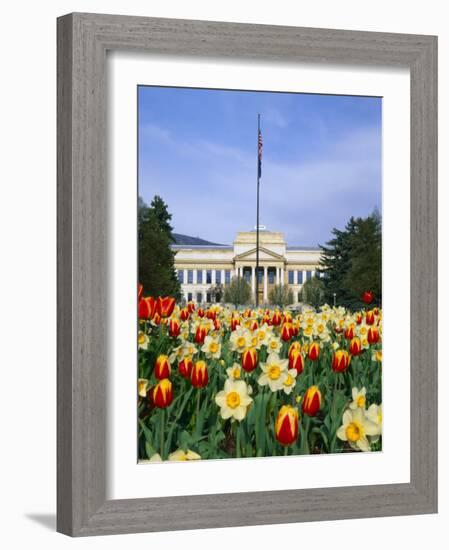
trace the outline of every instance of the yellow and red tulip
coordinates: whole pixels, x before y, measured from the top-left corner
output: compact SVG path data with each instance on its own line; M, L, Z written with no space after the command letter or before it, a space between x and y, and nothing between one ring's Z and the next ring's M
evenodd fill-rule
M362 350L361 342L359 338L358 337L354 337L351 341L349 346L349 350L351 354L351 355L356 356L360 354Z
M278 326L281 324L282 318L281 314L277 309L273 314L271 320L271 324L274 326Z
M181 326L178 318L174 317L175 318L171 317L169 323L169 333L171 337L175 338L179 336L181 328Z
M303 413L309 416L316 416L321 407L322 398L321 393L318 387L314 385L314 386L309 387L305 393L304 398L302 402L302 409Z
M178 367L179 372L184 378L188 379L190 378L193 367L193 362L191 357L190 356L186 356L179 362Z
M258 358L256 349L252 348L247 348L242 354L242 367L246 372L250 372L254 370L256 367Z
M301 345L299 341L293 341L289 347L288 354L289 358L292 353L294 351L292 350L301 351Z
M367 325L374 325L375 321L375 316L374 311L370 310L371 311L367 311L365 317L365 321Z
M152 319L155 313L156 307L156 303L153 297L148 297L144 298L140 298L138 308L139 319L148 319L148 320Z
M347 327L344 334L345 339L350 340L354 337L354 328L352 324L351 326Z
M302 373L304 369L304 359L302 353L297 349L293 349L291 353L289 355L289 369L294 369L297 371L298 375Z
M170 377L171 371L171 367L168 356L162 354L157 357L155 364L154 371L155 377L159 380L165 379Z
M349 353L345 350L339 349L334 354L332 360L332 368L334 372L344 372L348 367L350 363L350 357Z
M208 332L208 329L206 325L201 324L197 326L194 339L196 343L201 344L203 344Z
M293 336L294 334L294 330L293 326L291 322L286 322L282 325L281 332L281 338L286 342L290 340Z
M275 433L277 441L284 446L290 445L296 441L298 437L298 417L299 417L297 409L289 405L283 405L279 411L275 423Z
M320 346L318 342L312 342L309 347L308 354L308 358L313 361L317 360L319 358L320 352Z
M377 327L370 326L368 330L367 338L370 345L376 344L380 341L380 336L379 331Z
M172 403L173 399L173 389L171 381L168 379L162 379L153 387L150 394L151 396L151 400L156 407L161 408L166 408Z
M167 296L163 297L159 296L156 305L156 309L159 314L162 318L169 318L172 313L174 309L176 303L175 298Z
M205 361L199 360L194 363L191 373L191 381L192 385L196 388L201 388L205 387L208 383L208 371L207 366Z
M185 307L181 309L180 313L180 317L182 321L184 321L188 320L190 316L190 312L188 307Z
M204 309L202 308L198 308L198 309L197 313L198 317L203 318L205 314Z

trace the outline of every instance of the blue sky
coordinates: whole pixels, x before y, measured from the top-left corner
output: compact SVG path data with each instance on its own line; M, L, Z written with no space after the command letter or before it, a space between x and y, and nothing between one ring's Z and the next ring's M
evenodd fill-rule
M139 193L148 204L156 193L168 204L175 232L227 244L233 243L236 232L254 229L256 216L257 137L257 114L261 113L261 125L264 145L260 197L260 222L270 230L284 232L288 244L314 246L328 242L333 227L343 228L350 216L366 216L376 207L381 211L381 98L366 97L153 87L141 86L138 90L139 98L138 121L139 143Z

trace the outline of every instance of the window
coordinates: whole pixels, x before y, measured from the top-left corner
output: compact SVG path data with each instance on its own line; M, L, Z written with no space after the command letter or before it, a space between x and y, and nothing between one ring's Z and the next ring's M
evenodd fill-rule
M294 284L294 272L293 270L289 270L288 273L288 284Z
M216 276L215 280L216 284L221 284L221 270L216 270Z
M306 279L307 281L311 280L312 276L312 271L306 271Z
M178 270L177 274L178 276L178 280L180 284L184 284L184 270Z
M202 301L202 293L197 293L197 303L201 303Z
M211 301L211 294L209 293L208 292L206 296L206 300L209 304Z
M193 297L192 293L188 293L187 295L187 299L189 302L192 301L192 297Z
M193 270L188 270L188 284L192 284L193 282Z
M275 280L275 271L273 270L269 270L268 273L268 280L269 284L274 284Z
M251 275L251 271L247 269L243 271L243 274L244 278L247 283L250 283Z
M211 270L207 270L206 273L206 282L207 284L211 284L212 280L212 274Z
M298 280L298 284L302 284L303 282L303 272L302 270L298 270L297 274Z
M197 282L198 284L202 284L203 282L203 271L201 270L197 270Z
M259 268L258 275L258 283L260 284L262 283L264 270L263 268Z
M231 271L229 270L225 270L225 284L230 284L231 278Z

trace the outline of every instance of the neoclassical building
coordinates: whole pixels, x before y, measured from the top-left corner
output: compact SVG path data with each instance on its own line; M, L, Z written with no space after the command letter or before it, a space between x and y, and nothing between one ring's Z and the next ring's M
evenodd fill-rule
M218 285L226 286L234 276L242 276L251 286L254 300L256 289L256 231L238 232L232 245L200 244L172 244L175 255L175 266L181 286L183 298L188 301L192 300L197 303L210 302L214 300L212 289ZM259 230L259 304L268 303L271 288L277 284L287 285L292 289L295 303L299 301L299 292L303 283L314 275L318 265L321 253L320 249L300 246L287 246L283 233Z

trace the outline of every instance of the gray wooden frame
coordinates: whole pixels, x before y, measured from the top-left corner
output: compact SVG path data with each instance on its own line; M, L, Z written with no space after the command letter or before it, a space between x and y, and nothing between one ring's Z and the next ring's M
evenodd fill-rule
M429 513L437 512L437 37L429 36L147 18L75 13L58 18L58 444L57 531L74 536L236 526ZM107 288L107 251L106 104L105 58L107 50L131 50L151 53L222 58L238 58L402 66L409 67L411 75L411 371L411 483L351 487L118 500L106 500L105 443L106 432L105 393L108 359L106 354Z

